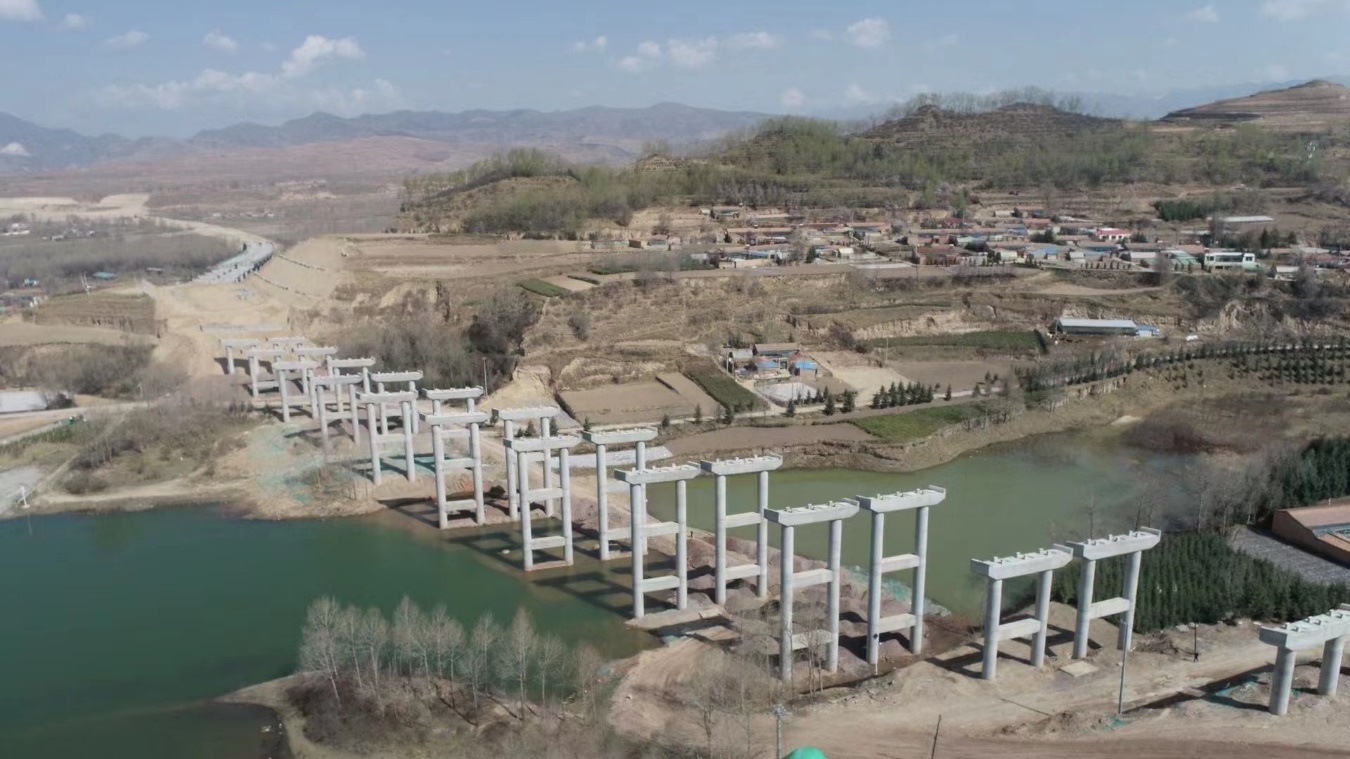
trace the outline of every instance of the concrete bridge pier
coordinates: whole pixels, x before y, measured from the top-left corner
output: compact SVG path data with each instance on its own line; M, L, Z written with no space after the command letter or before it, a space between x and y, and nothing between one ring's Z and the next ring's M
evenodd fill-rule
M1156 546L1160 541L1162 533L1149 527L1127 533L1072 543L1064 547L1084 562L1080 578L1073 650L1073 658L1080 659L1086 657L1089 644L1089 627L1091 620L1118 615L1119 630L1117 643L1118 649L1124 651L1130 648L1143 552ZM1121 597L1093 602L1096 564L1100 560L1128 555L1128 565Z
M1345 644L1350 635L1350 603L1330 612L1277 627L1262 627L1259 632L1260 641L1277 647L1277 654L1271 682L1271 692L1268 707L1271 714L1281 716L1287 713L1292 693L1297 652L1322 645L1322 657L1319 676L1318 695L1331 696L1336 694Z
M999 643L1004 640L1033 636L1031 660L1034 667L1043 664L1049 612L1049 594L1053 572L1069 564L1073 558L1073 553L1065 547L1056 547L1027 554L1020 553L1012 557L995 558L989 561L971 560L971 570L987 580L983 633L983 656L981 678L985 680L995 680L997 672ZM1038 586L1035 617L1007 623L1002 622L1002 593L1004 580L1038 575Z
M869 573L867 657L869 663L876 667L879 662L880 637L885 633L907 630L910 651L918 656L923 649L929 509L945 500L946 490L933 485L919 490L870 497L862 496L855 499L861 508L872 513L871 551ZM907 510L914 511L916 523L914 552L887 557L884 550L884 533L887 514ZM882 618L883 582L885 574L911 569L913 573L911 607L910 612Z
M767 518L769 491L769 472L781 468L782 458L776 455L758 457L700 462L700 468L715 477L715 521L714 600L718 605L726 603L728 582L742 579L755 579L757 594L761 599L768 596L768 533ZM727 515L726 477L742 474L757 474L757 511ZM731 528L757 526L755 563L732 567L728 566L727 553L728 532Z

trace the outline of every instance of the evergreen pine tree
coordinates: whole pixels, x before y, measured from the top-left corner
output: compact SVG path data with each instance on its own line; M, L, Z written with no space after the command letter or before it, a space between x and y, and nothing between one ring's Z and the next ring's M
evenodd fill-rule
M944 396L944 400L949 402L952 398L952 388L950 384L948 384Z
M823 412L826 416L832 416L836 413L835 400L833 394L826 394Z

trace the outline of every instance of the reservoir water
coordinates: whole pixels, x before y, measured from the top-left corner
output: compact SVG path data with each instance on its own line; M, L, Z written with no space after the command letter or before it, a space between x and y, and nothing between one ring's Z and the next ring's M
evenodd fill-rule
M505 623L520 605L531 610L538 626L573 642L585 640L612 657L627 656L655 642L624 627L628 603L624 561L606 569L580 554L573 569L520 575L517 552L503 556L519 540L508 531L444 535L398 516L303 522L256 522L231 518L214 509L194 507L94 516L57 516L32 519L0 522L0 757L101 757L241 759L275 755L275 733L262 732L273 721L267 710L211 705L209 699L251 684L290 674L307 604L320 595L389 612L405 594L427 609L440 602L467 626L486 610ZM1144 480L1173 477L1185 461L1143 454L1094 437L1054 436L1012 446L997 447L918 474L877 474L838 470L779 472L771 477L771 506L788 506L934 484L948 488L948 501L932 511L929 597L956 611L977 612L980 587L970 576L968 560L1033 549L1084 535L1091 521L1098 533L1133 525L1133 503ZM868 522L856 518L845 531L845 561L858 566L867 562ZM691 518L699 527L712 528L711 478L691 485ZM754 507L754 479L746 476L728 482L733 512ZM905 552L912 539L912 518L889 519L888 551ZM826 534L824 527L798 530L798 551L823 558ZM673 491L655 490L651 497L656 513L670 507Z

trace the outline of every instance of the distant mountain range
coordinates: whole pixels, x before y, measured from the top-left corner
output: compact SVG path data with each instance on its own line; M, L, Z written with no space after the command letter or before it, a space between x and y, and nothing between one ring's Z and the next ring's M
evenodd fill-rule
M666 103L638 109L595 107L549 113L532 110L492 111L479 110L456 113L403 111L347 119L320 112L276 126L247 123L202 132L184 141L165 138L128 139L114 135L87 137L65 129L48 129L0 112L0 173L67 169L115 161L150 160L200 152L289 147L377 138L403 138L455 145L494 145L502 147L540 147L564 153L611 154L615 160L634 156L645 142L664 141L677 146L709 140L760 123L769 114L721 111Z
M0 112L0 174L31 173L66 169L150 163L176 158L177 165L207 156L216 157L250 150L250 161L266 163L268 150L308 149L328 143L358 143L386 158L381 166L392 171L434 170L512 147L537 147L575 160L621 162L637 156L645 142L664 141L676 146L695 144L754 126L771 114L721 111L664 102L647 108L592 107L556 112L529 110L491 111L479 110L456 113L407 111L345 118L320 112L275 126L247 123L201 132L187 140L151 137L132 139L110 134L88 137L66 129L48 129ZM1264 108L1295 124L1315 124L1318 116L1340 118L1343 105L1337 98L1350 78L1339 78L1288 88L1295 95L1272 98L1268 93L1289 85L1241 85L1177 91L1153 98L1079 93L1085 107L1097 116L1151 119L1188 117L1191 123L1215 123L1214 114L1234 114ZM875 105L817 115L842 120L877 119L884 107Z

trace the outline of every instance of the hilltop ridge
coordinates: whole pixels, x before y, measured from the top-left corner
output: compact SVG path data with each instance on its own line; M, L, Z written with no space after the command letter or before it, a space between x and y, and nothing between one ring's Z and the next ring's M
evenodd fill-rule
M1320 79L1287 88L1260 92L1245 97L1223 100L1170 113L1159 121L1167 124L1207 126L1231 126L1244 123L1255 123L1267 128L1285 131L1310 132L1323 131L1335 125L1350 125L1350 87Z

